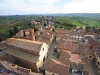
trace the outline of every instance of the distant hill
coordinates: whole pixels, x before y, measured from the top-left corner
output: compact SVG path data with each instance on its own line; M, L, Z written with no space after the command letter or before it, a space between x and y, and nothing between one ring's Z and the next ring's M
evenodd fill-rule
M92 18L90 17L95 18L100 18L100 13L57 13L53 14L36 14L24 15L10 15L6 16L8 15L4 16L3 15L1 16L0 17L21 17L25 16L29 17L40 16L62 16L75 17L88 17Z
M65 14L61 13L63 14L40 14L38 15L49 16L62 16L75 17L89 17L96 18L100 18L100 13L73 13Z

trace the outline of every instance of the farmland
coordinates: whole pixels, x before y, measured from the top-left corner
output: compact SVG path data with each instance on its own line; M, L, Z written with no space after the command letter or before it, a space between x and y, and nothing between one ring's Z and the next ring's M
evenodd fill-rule
M42 16L36 16L28 15L20 16L16 15L18 16L0 16L0 39L4 40L9 37L9 30L13 30L15 25L16 27L17 25L18 30L24 29L29 27L28 26L31 22L31 21L33 18L38 20L44 17ZM93 18L89 17L82 17L68 16L52 16L55 27L61 28L66 30L66 29L70 30L70 29L75 27L76 26L80 26L81 27L85 25L85 26L93 28L93 27L97 28L100 27L100 18L96 18L92 17Z
M54 17L53 19L55 23L59 22L61 24L68 23L73 24L73 25L82 27L83 25L91 27L96 27L96 28L100 27L100 19L93 18L79 17Z

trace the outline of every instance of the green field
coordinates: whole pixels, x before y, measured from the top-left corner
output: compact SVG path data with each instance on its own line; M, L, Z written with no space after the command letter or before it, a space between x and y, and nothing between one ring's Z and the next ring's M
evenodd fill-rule
M23 16L17 16L19 17L13 16L8 17L10 16L6 17L0 17L0 39L4 40L9 37L10 34L9 33L10 29L12 31L14 28L14 26L17 26L18 30L20 30L26 27L28 23L32 22L31 21L31 17Z
M82 27L83 25L91 27L96 27L96 28L100 27L100 20L99 20L95 18L91 18L77 17L54 17L53 19L55 23L58 23L62 25L63 23L66 24L64 23L68 24L67 23L73 24L73 25Z
M55 24L54 23L55 27L57 27L63 29L68 29L69 30L74 27L77 26L83 27L82 26L84 25L92 28L93 27L97 28L100 27L100 18L93 18L79 17L65 17L67 16L63 17L59 17L55 16L53 17L53 21ZM30 23L33 18L33 16L5 16L7 17L3 16L5 17L0 17L0 37L3 41L4 40L9 37L9 30L13 30L14 26L17 26L18 30L24 29L25 28L29 28L27 27L29 23ZM44 19L42 17L36 16L35 15L34 19L39 20L40 19Z

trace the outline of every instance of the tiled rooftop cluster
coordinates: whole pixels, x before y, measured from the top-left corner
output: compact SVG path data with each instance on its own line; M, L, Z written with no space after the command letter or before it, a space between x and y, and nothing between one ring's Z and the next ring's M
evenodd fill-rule
M22 30L20 31L16 34L17 38L9 38L3 42L0 43L0 46L6 48L6 51L4 48L4 51L6 58L10 58L9 61L11 61L16 62L14 60L20 61L25 67L27 66L27 68L22 67L10 63L6 61L0 61L0 68L5 70L6 71L0 70L1 71L5 74L9 72L14 74L11 75L42 75L44 74L35 73L31 71L39 72L44 64L45 66L45 75L56 75L54 74L63 75L75 75L73 74L80 75L95 75L93 69L90 62L94 60L95 63L98 71L100 74L100 43L96 38L96 34L93 32L86 32L86 30L82 29L81 29L78 27L77 26L75 30L63 30L58 28L54 28L52 20L52 18L46 18L45 16L45 20L37 21L39 20L35 21L33 18L31 22L38 30L39 31L34 32L34 29L28 29ZM57 55L57 57L58 59L49 58L49 51L50 49L54 49L55 54L53 53L51 54ZM53 42L57 43L56 44L55 46L52 46L56 48L50 48ZM46 64L43 63L47 60L45 59L49 59ZM43 24L44 24L48 25L44 27Z

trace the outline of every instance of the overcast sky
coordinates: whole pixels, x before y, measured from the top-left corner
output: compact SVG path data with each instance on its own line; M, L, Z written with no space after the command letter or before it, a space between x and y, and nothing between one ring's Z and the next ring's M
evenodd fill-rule
M100 0L0 0L0 15L17 15L21 14L19 15L30 14L45 14L60 13L100 13Z

